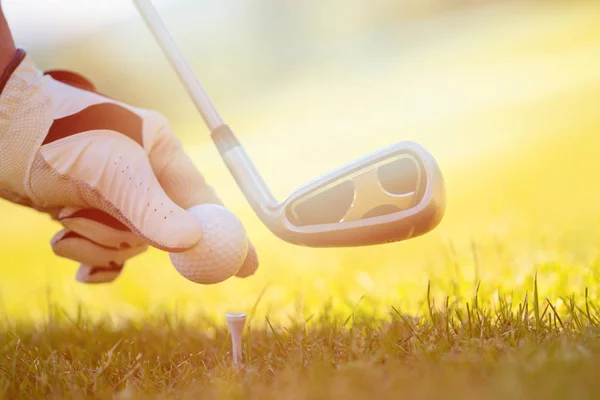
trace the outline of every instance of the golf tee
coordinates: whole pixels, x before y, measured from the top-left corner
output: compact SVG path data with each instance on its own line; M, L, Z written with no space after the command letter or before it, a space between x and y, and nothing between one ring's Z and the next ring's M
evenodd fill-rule
M229 329L231 335L232 345L232 355L234 364L236 368L240 367L242 363L242 341L243 331L246 319L246 313L233 313L231 314L227 314L227 321Z

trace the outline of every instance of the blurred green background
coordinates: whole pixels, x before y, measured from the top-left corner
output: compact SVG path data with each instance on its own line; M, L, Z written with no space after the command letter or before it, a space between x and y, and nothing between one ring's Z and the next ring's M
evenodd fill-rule
M600 161L600 6L597 1L533 1L361 0L333 1L231 0L209 1L191 0L155 1L157 8L225 119L234 129L276 196L281 199L301 184L341 164L396 141L413 140L425 146L439 162L447 182L448 200L446 217L436 230L421 238L395 244L353 249L314 249L291 246L272 236L252 213L214 149L201 118L130 1L5 0L1 3L18 42L42 68L69 68L89 77L103 93L138 106L158 109L168 117L206 179L215 186L228 207L241 217L259 253L261 267L256 275L245 280L233 279L215 286L200 286L184 280L172 267L166 254L154 249L132 260L115 284L89 287L74 282L75 263L53 256L48 240L61 228L45 216L2 202L0 236L0 304L9 318L38 318L44 315L49 300L72 312L81 303L95 315L136 316L167 310L189 315L198 311L218 316L225 311L249 310L266 287L258 311L281 319L292 313L319 310L330 300L335 307L351 309L364 295L364 308L393 304L409 311L418 309L431 279L435 296L471 296L478 280L490 300L501 290L517 295L531 289L532 275L538 270L543 295L555 298L589 286L594 297L597 280L600 209L600 190L596 184Z

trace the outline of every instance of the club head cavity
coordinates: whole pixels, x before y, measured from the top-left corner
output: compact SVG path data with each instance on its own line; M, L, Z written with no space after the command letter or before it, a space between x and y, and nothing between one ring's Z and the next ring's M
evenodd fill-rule
M312 181L296 191L281 205L280 221L281 229L279 236L293 243L316 247L335 247L373 245L409 239L429 232L439 224L445 212L445 187L439 167L432 156L421 146L413 142L399 142L349 163Z

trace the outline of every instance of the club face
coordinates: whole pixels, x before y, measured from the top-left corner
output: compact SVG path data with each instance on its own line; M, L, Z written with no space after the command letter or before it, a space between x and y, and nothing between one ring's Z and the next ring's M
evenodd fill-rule
M403 240L426 233L437 226L443 216L445 205L443 180L435 160L420 146L412 142L400 142L350 163L309 183L294 193L284 202L282 215L289 241L310 246L354 246L376 244Z

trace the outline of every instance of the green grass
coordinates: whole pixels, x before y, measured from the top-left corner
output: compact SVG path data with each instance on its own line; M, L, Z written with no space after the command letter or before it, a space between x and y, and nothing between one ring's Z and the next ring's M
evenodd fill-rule
M83 310L71 316L56 307L50 309L46 320L36 325L5 322L0 337L0 388L3 398L93 398L97 399L152 398L278 398L289 399L346 398L395 398L528 399L599 398L600 390L597 372L600 367L600 311L588 298L586 291L577 302L573 296L556 305L538 295L535 279L531 293L518 300L503 294L495 304L479 297L477 287L472 299L452 303L449 296L444 303L435 305L428 286L421 315L407 315L394 305L388 305L387 315L375 317L357 303L353 312L345 315L325 307L320 314L300 317L285 325L250 319L245 332L244 348L245 368L238 372L232 366L228 333L223 324L201 317L185 320L172 315L155 316L144 320L90 320Z

